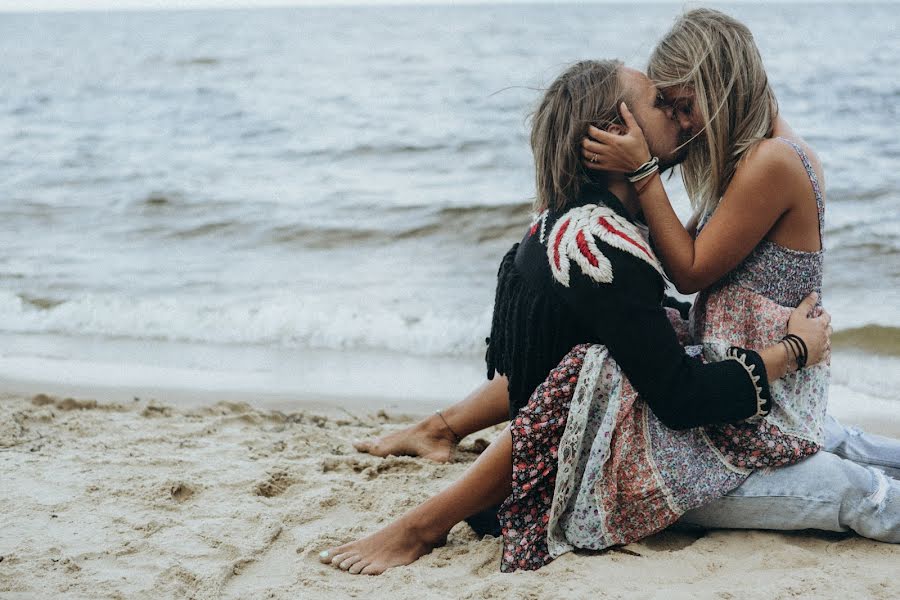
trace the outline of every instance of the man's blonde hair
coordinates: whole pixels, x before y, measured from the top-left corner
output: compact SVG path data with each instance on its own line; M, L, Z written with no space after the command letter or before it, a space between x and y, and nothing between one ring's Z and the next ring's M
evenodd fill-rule
M775 96L769 84L759 51L748 28L728 15L712 9L694 9L682 15L654 49L648 67L648 75L660 89L678 85L691 88L695 96L695 104L706 125L702 132L693 132L701 138L692 143L686 160L681 167L685 186L695 211L704 214L714 209L730 183L742 157L760 141L771 136L778 110Z
M582 165L581 142L586 135L589 124L604 128L613 123L621 123L618 107L623 98L624 89L619 77L620 61L614 60L596 61L580 61L567 69L549 86L537 108L531 116L531 145L535 163L536 183L535 211L540 212L548 208L559 210L578 199L589 185L606 186L606 176L601 173L591 173Z

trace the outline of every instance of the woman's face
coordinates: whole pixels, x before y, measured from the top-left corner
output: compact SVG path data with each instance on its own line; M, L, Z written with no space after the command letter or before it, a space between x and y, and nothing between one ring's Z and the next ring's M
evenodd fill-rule
M702 130L705 125L696 104L695 95L693 88L680 85L664 88L660 90L666 103L672 107L672 116L673 120L677 121L682 130L689 133L690 136L695 136Z

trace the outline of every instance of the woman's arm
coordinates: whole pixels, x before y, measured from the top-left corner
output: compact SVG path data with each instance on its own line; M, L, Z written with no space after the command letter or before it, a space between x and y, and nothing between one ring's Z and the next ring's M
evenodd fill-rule
M696 239L681 223L673 209L658 174L638 183L635 187L656 248L668 275L682 293L693 293L708 286L736 267L753 250L791 206L792 199L802 195L808 183L797 177L796 160L786 145L765 140L751 151L740 164L714 215ZM617 135L591 127L589 132L593 140L585 140L583 146L586 168L618 172L631 172L647 160L650 154L641 129L623 103L622 114L628 128L627 134Z
M638 197L653 238L654 245L669 276L681 293L693 293L707 287L735 268L744 260L791 207L789 199L794 197L790 182L795 179L793 157L786 153L791 149L775 142L763 142L742 161L715 212L696 239L682 224L672 208L659 176L654 176L651 181L638 188Z

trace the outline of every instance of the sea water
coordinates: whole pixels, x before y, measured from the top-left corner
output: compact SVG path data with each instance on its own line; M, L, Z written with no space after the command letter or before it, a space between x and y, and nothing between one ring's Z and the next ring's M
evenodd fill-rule
M653 46L683 8L676 4L559 4L31 14L0 14L0 342L0 376L74 382L152 383L341 394L347 385L360 393L452 396L482 378L484 338L488 334L496 269L501 255L524 234L534 190L527 117L549 81L578 59L615 57L642 69ZM900 400L900 129L898 125L900 42L896 5L723 5L754 31L783 115L817 152L824 166L827 195L825 302L836 328L834 382L870 397ZM677 175L665 183L680 215L689 216L688 199ZM446 367L422 371L421 361Z

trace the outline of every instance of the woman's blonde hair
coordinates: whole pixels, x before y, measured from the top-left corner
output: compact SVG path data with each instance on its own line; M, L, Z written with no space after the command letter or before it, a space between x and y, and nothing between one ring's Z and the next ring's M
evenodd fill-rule
M686 160L681 167L685 186L695 211L704 214L714 209L730 183L742 157L760 141L771 136L778 110L775 96L769 84L759 51L748 28L728 15L712 9L694 9L682 15L654 49L648 67L648 75L660 89L678 85L692 88L695 98L695 105L706 125L702 132L693 132L701 137L692 144Z
M616 60L596 61L580 61L567 69L549 86L537 108L531 116L531 145L535 161L536 183L535 211L540 212L548 208L560 210L580 197L588 185L606 186L605 174L589 172L582 164L581 141L586 134L589 123L603 128L613 123L621 123L618 107L623 98L624 89L619 77L621 62Z

